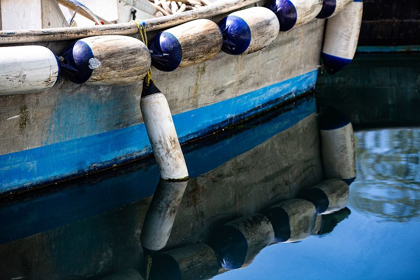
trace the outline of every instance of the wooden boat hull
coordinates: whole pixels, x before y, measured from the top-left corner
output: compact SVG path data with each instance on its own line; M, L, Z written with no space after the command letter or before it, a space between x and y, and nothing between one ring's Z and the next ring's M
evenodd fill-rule
M0 96L0 168L0 193L11 192L112 166L149 155L152 151L142 119L139 107L141 84L126 86L100 86L78 85L61 78L54 88L34 94ZM170 74L155 70L153 78L168 100L180 141L184 143L210 133L292 99L315 88L325 20L314 20L309 23L282 34L267 48L252 54L241 56L232 56L221 52L213 59L198 65L178 69ZM57 54L64 49L70 42L44 43Z

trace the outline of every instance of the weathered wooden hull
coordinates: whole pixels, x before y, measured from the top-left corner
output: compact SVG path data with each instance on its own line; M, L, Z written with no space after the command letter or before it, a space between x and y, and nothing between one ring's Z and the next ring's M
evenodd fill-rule
M23 95L0 96L0 193L10 192L94 171L146 156L152 152L140 111L139 104L142 85L138 84L127 86L100 86L78 85L62 78L55 87L42 92ZM315 87L324 27L324 20L314 20L309 23L279 35L275 41L266 48L255 53L241 56L231 56L221 52L213 59L198 65L178 69L170 73L154 70L153 77L157 85L167 98L170 106L180 142L183 143L211 133L227 125L235 123L291 99L308 91ZM63 50L70 42L52 42L44 44L57 53Z

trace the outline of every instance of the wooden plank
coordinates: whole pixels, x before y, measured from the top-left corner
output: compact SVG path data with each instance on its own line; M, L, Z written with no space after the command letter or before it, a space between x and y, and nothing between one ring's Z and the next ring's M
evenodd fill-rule
M69 27L68 23L59 6L56 0L41 0L41 12L42 28L50 28L65 27Z
M1 4L1 0L0 2L0 30L2 30L2 13Z
M11 31L0 31L0 44L10 44L35 42L68 40L82 38L90 36L113 35L132 35L137 33L138 29L136 23L127 23L77 28L63 28L36 30L28 30L9 32ZM197 19L204 18L210 18L225 13L258 3L263 2L260 0L228 0L221 3L216 3L210 6L204 7L198 10L193 10L178 14L146 20L144 22L148 31L152 31L166 28Z
M31 1L23 0L2 0L2 27L6 30L13 30L36 29L42 29L41 18L41 0L35 0Z
M72 10L75 10L77 7L73 2L66 0L57 0L58 3ZM81 15L95 22L95 21L94 17L93 17L83 9L79 9L78 12ZM111 22L95 14L95 15L98 19L106 24L111 24Z

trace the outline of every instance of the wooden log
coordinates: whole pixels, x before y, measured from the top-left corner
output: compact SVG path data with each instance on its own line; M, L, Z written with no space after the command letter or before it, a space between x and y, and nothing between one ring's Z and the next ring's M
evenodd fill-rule
M103 25L99 26L85 27L60 28L37 30L7 31L0 31L0 44L10 44L36 42L51 41L56 41L76 39L91 36L116 35L132 35L138 33L138 26L134 23L120 23L122 24ZM144 20L147 31L152 31L170 27L190 21L202 18L209 18L245 7L261 1L262 0L225 0L195 11L191 11L165 17Z
M300 241L310 236L313 231L315 225L317 214L314 204L304 199L293 199L285 201L273 206L265 213L273 226L275 234L275 241L280 242L295 242Z
M40 92L54 86L59 77L59 66L56 56L47 48L40 46L19 46L17 47L4 47L0 48L0 95L4 95L20 93Z
M329 179L317 185L305 190L300 193L299 197L307 200L311 202L315 205L318 214L327 214L332 213L339 210L343 208L347 205L349 194L349 186L343 181L339 179Z
M280 31L287 31L295 27L308 22L314 19L318 15L322 8L323 1L317 0L290 0L286 1L282 0L272 0L269 4L270 9L276 14L280 23Z
M162 71L172 71L179 67L184 67L200 63L208 60L212 58L220 51L222 44L222 35L218 26L213 21L201 19L195 21L189 22L167 30L158 34L150 40L149 47L151 51L153 60L153 66Z
M279 23L275 14L269 9L261 7L254 7L236 12L235 12L224 18L222 20L219 24L224 38L222 50L227 53L236 55L241 54L246 54L255 52L264 48L275 40L279 32Z
M66 70L67 75L74 83L84 83L96 85L126 85L140 82L145 76L151 64L151 58L147 47L139 40L126 36L110 35L108 36L100 36L90 37L79 40L73 45L66 49L63 54L66 63L67 63L79 72L75 72Z
M209 279L218 274L219 268L216 256L213 250L207 244L194 244L161 253L153 258L150 276L150 280L157 279L188 280L199 279Z

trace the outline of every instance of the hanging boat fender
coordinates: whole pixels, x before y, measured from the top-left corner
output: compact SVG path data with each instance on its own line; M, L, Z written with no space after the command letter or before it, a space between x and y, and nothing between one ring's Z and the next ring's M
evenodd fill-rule
M213 248L222 267L226 269L236 269L245 266L251 262L258 253L274 239L274 230L268 218L261 214L256 214L235 220L224 225L217 229L208 244Z
M358 42L362 19L363 9L363 2L360 0L355 0L347 5L344 10L339 13L335 16L327 20L323 48L321 56L324 64L324 67L329 74L334 74L346 67L352 60L355 54Z
M312 20L318 15L322 8L323 0L270 0L268 4L269 9L273 11L276 15L280 23L280 31L286 31L290 30L294 27L307 23Z
M132 37L116 35L107 35L105 36L97 36L80 39L67 48L62 54L61 58L63 70L71 81L78 84L105 85L128 85L140 82L146 76L151 64L151 59L149 51L144 43Z
M152 251L157 251L165 247L170 235L177 212L187 185L189 181L177 182L171 182L163 180L160 180L146 215L143 225L140 238L142 246Z
M318 214L328 214L339 210L343 208L347 205L349 194L349 186L343 181L339 179L329 179L317 185L305 190L300 193L299 197L306 200L312 202L315 206Z
M356 170L355 147L353 128L349 119L343 114L331 107L327 107L320 115L319 126L320 126L321 146L321 151L324 168L325 177L328 179L333 178L338 178L343 180L349 185L356 179Z
M149 48L152 54L153 66L159 70L169 72L181 67L185 67L197 64L211 59L222 49L222 34L217 24L212 21L205 19L200 19L189 22L180 25L169 29L158 34L149 41Z
M317 216L317 212L314 204L309 201L302 199L291 199L273 206L265 213L273 226L275 234L275 241L278 242L288 242L287 243L300 241L310 236L313 230Z
M174 280L189 279L209 279L218 274L219 266L215 252L207 245L198 243L175 249L161 253L153 257L150 272L150 280L159 279L170 279Z
M155 85L151 79L148 86L144 81L142 96L140 102L140 106L143 119L153 151L157 163L161 179L168 181L188 181L188 171L183 153L177 135L169 106L165 97Z
M58 60L54 53L47 48L40 46L18 46L14 47L0 47L0 95L22 93L30 93L43 91L52 87L56 84L60 75L60 69Z
M322 19L333 17L343 10L346 6L352 2L354 1L352 0L324 0L323 3L322 8L320 12L317 16L317 18Z
M264 48L276 39L279 32L279 22L275 14L269 9L262 7L255 7L235 12L222 19L219 24L223 37L223 43L222 50L227 53L232 55L247 54L255 52Z

